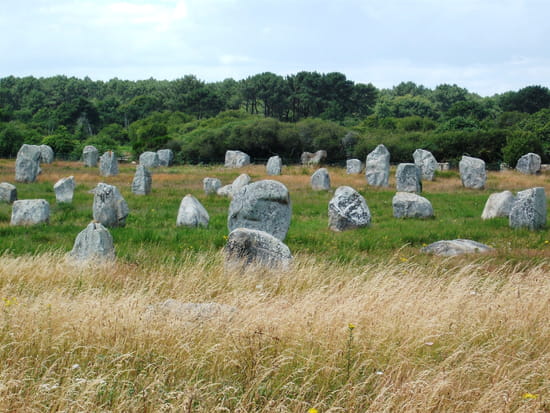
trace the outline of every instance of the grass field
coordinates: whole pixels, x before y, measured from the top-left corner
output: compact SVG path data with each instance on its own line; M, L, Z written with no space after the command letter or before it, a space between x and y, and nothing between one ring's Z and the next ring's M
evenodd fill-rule
M0 382L0 411L273 412L469 412L550 411L550 260L549 231L510 230L506 219L483 221L479 217L489 193L543 186L550 193L550 175L526 176L512 172L490 173L486 191L464 190L456 172L442 174L433 182L425 182L423 195L433 203L436 218L425 221L393 219L391 201L395 190L367 188L363 175L349 176L341 169L329 168L333 187L350 184L364 195L374 218L370 228L335 234L328 230L327 206L332 194L309 190L310 169L289 166L278 179L289 188L294 209L291 226L286 242L295 256L294 269L278 275L256 270L236 274L225 269L221 252L227 233L226 219L229 200L202 194L202 177L219 177L225 185L243 171L256 180L267 178L263 167L251 166L238 171L211 166L184 166L156 170L153 179L153 194L142 198L129 192L135 166L122 164L120 176L104 178L76 163L58 162L47 166L35 184L17 184L19 198L46 198L52 207L51 224L27 228L9 226L11 206L0 203ZM87 192L100 181L118 185L131 210L126 227L111 230L119 259L113 264L79 266L66 257L77 235L91 220L92 195ZM424 243L460 237L469 238L495 246L494 254L443 259L418 253ZM176 228L175 223L179 202L188 192L198 197L212 217L208 229ZM173 311L161 311L158 305L168 299L197 303L215 302L237 310L196 318ZM52 186L59 178L74 174L78 188L72 206L56 205ZM13 182L13 160L0 162L0 182Z

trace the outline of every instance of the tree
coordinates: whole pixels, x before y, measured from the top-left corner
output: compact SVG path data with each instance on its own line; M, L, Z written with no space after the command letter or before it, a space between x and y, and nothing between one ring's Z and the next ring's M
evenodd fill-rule
M504 111L515 111L526 112L532 114L546 108L550 108L550 91L548 88L540 86L528 86L516 92L509 92L502 95L500 101L501 106Z

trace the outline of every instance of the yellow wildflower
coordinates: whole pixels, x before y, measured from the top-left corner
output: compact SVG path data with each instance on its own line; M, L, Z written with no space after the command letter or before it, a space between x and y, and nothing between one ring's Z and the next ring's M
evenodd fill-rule
M356 326L352 323L349 323L348 326L349 330L353 330Z
M318 413L318 410L315 408L310 408L308 411L308 413Z
M528 400L536 399L538 398L538 394L534 394L530 393L527 392L522 395L522 398Z

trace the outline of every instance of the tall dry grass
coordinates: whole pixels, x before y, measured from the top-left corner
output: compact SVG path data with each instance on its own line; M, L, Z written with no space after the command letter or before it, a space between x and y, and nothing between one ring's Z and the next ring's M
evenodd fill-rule
M550 407L550 285L549 264L497 264L488 259L472 263L472 258L408 260L397 255L384 263L366 265L329 263L312 257L297 257L294 269L281 275L258 271L234 274L225 270L219 253L191 254L180 263L147 261L139 266L121 262L100 266L77 265L59 254L17 257L6 255L0 257L0 411L67 411L306 412L313 407L321 412L472 412L547 411ZM214 302L234 307L238 310L202 317L161 310L158 304L169 298L184 302Z

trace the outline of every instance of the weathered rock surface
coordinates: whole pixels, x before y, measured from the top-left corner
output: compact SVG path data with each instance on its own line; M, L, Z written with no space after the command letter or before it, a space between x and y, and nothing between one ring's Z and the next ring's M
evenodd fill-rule
M510 210L509 221L509 226L512 228L527 228L531 230L543 229L546 224L547 208L547 203L545 191L543 187L537 187L518 192Z
M156 168L160 166L160 164L159 157L157 152L148 151L141 154L140 153L139 161L139 165L143 165L145 167L149 169L152 168Z
M75 187L75 180L73 176L68 177L60 179L54 185L54 190L56 198L56 203L71 203L73 199Z
M105 177L118 175L119 171L118 170L118 160L115 153L112 151L106 151L100 158L100 174Z
M504 192L495 193L491 194L486 202L484 209L482 213L481 218L485 220L494 218L499 217L509 217L510 211L515 198L512 192L508 191L502 191Z
M229 184L221 187L216 191L217 195L227 197L233 197L232 184Z
M273 156L268 159L268 161L266 167L266 174L274 176L281 175L282 169L282 159L278 156Z
M108 230L99 222L91 222L86 228L77 235L70 255L75 258L81 260L111 260L115 258L115 251L112 237Z
M161 149L157 151L157 153L159 161L159 166L167 167L172 165L174 159L174 155L172 150L170 149Z
M516 169L518 171L525 174L536 174L540 172L541 168L541 158L538 154L532 153L528 153L519 158L517 162Z
M421 252L434 254L441 256L454 256L463 254L480 253L485 253L494 250L489 246L472 240L460 239L456 239L454 240L444 240L433 243L421 249Z
M429 200L421 196L414 193L404 192L397 192L392 199L393 216L397 218L430 218L434 216L433 208Z
M203 179L203 187L205 194L209 195L214 194L218 193L217 192L222 186L220 179L216 178L207 177Z
M389 184L390 158L390 154L386 147L382 144L380 144L371 152L367 155L366 162L366 178L369 185L381 187L387 187Z
M96 167L98 163L99 158L99 154L98 149L91 145L88 145L84 147L82 156L84 165L86 167Z
M50 212L49 203L43 199L29 199L25 200L18 200L13 202L11 220L10 225L32 225L44 223L48 223L49 221Z
M207 227L209 222L209 214L200 202L192 195L188 194L181 200L176 222L176 226L197 227Z
M402 163L398 165L396 172L396 188L398 192L410 192L421 193L422 191L421 170L416 164L412 163Z
M235 193L245 186L251 183L251 177L247 174L241 174L234 180L232 184L221 187L217 190L217 194L221 196L225 196L231 198L233 197Z
M280 269L288 269L292 261L292 256L288 247L279 239L266 232L259 230L243 228L238 228L230 232L227 243L224 249L226 265L230 267L242 268L250 265L262 267L275 270Z
M190 302L183 302L173 299L168 299L163 302L149 307L146 316L172 317L185 323L190 322L199 322L208 321L214 319L231 319L239 310L235 307L214 302L202 302L198 303Z
M467 156L463 156L459 164L459 169L462 182L464 187L468 188L477 189L483 189L486 181L486 175L485 162L481 159Z
M241 151L235 150L227 150L225 156L225 167L232 168L239 168L250 164L250 159L249 155Z
M113 227L124 226L127 217L129 213L128 205L122 196L117 187L103 183L99 183L91 192L94 192L93 209L93 219L98 222L107 227Z
M53 162L54 158L54 152L52 148L50 146L46 145L40 145L41 156L40 163L46 164L50 164Z
M354 189L348 186L342 186L337 188L332 199L329 202L328 208L329 228L334 231L342 231L369 226L371 221L371 214L365 199Z
M319 150L314 153L307 152L303 152L301 155L301 161L302 165L318 166L319 165L327 158L327 152L324 150Z
M232 231L237 228L245 228L254 229L267 232L279 239L284 240L289 228L291 217L291 205L289 193L285 185L279 182L271 180L262 180L245 186L235 193L229 207L228 220L228 230Z
M6 202L11 204L12 203L17 200L17 190L15 186L9 183L5 182L1 183L0 184L0 202Z
M310 180L311 186L313 190L329 190L331 186L330 176L326 168L320 168L312 174Z
M346 170L347 174L359 174L362 172L363 166L362 162L358 159L348 159L346 162Z
M416 149L413 154L414 163L421 169L421 175L423 180L433 181L435 172L439 167L438 162L431 152L423 149Z
M150 194L152 187L152 176L149 170L145 166L141 164L137 166L135 174L133 180L131 190L133 194L140 195L146 195Z
M15 167L15 178L16 182L30 183L34 182L41 171L40 167L41 151L39 146L33 145L23 144L19 150L17 155Z

